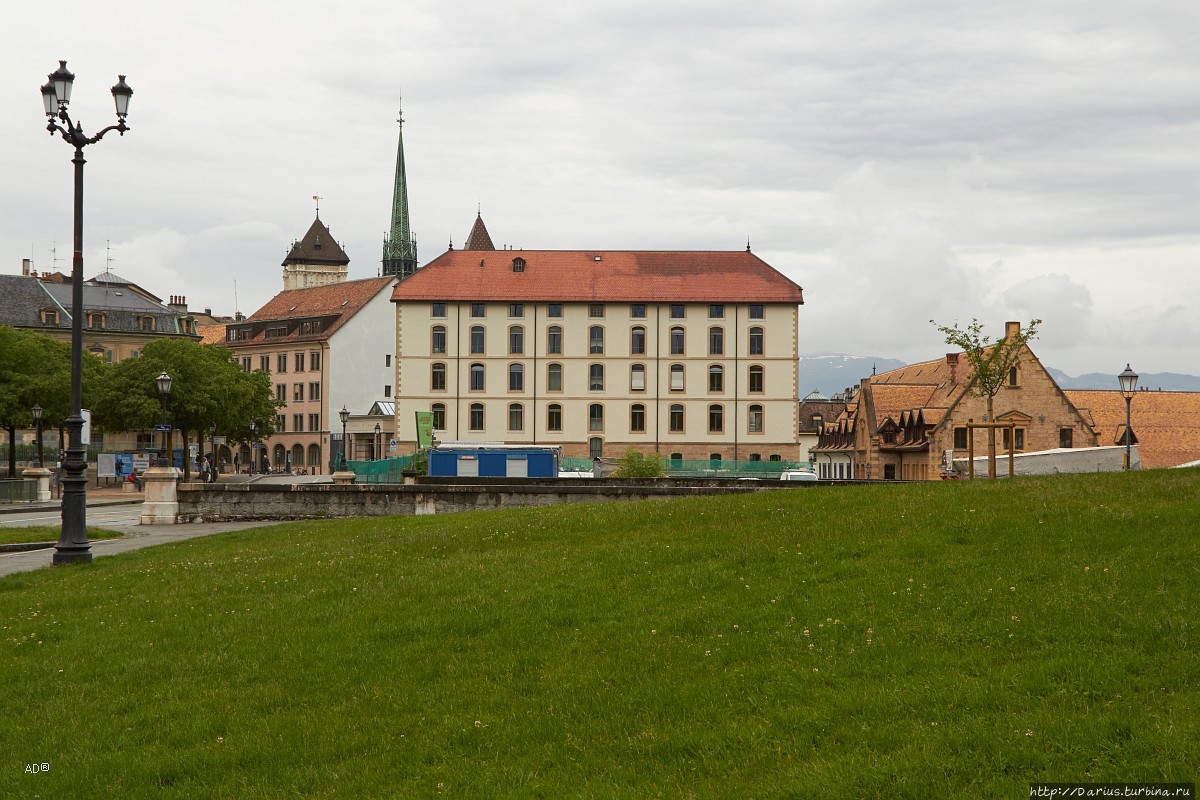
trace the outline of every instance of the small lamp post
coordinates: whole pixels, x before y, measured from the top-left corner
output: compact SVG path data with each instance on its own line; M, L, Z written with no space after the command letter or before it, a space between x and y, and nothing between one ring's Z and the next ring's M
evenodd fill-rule
M121 74L117 84L111 87L118 123L107 127L90 137L85 134L80 123L72 121L68 112L75 76L67 69L65 61L60 61L60 66L41 88L48 133L52 136L57 133L74 149L73 256L72 260L71 351L69 414L65 421L68 434L68 444L63 462L62 527L52 562L54 566L76 562L91 563L92 555L86 531L86 506L87 462L82 437L83 424L82 409L83 295L83 187L84 147L95 143L114 129L122 136L129 128L126 123L132 91Z
M1139 375L1133 371L1128 363L1125 370L1117 376L1126 405L1126 428L1124 434L1126 449L1124 465L1125 472L1131 469L1131 446L1133 437L1131 427L1131 401L1136 389Z
M169 374L164 371L156 378L157 389L160 395L162 414L162 425L164 437L164 447L167 461L166 465L171 468L173 459L171 433L167 416L167 404L171 391L173 380Z
M375 443L374 457L378 461L381 457L382 444L381 437L381 425L377 422L374 427Z
M346 463L346 428L350 413L344 405L343 408L339 413L339 417L342 424L342 431L341 464L340 469L344 470Z
M43 410L38 403L32 407L31 411L35 424L35 437L34 468L42 468L42 440L40 424L41 422Z
M213 482L215 482L218 471L218 467L219 461L217 449L215 442L215 437L217 428L217 424L214 420L209 426L210 438L209 443L213 458L210 466L210 470Z
M249 468L249 473L254 474L257 470L256 452L257 434L257 429L256 422L252 421L250 422L251 440L251 462Z

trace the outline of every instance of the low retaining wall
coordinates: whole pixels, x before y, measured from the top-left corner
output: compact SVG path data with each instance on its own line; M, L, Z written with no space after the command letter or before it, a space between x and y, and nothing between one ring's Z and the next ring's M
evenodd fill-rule
M302 519L405 515L423 515L591 502L746 493L769 490L804 490L815 483L720 480L698 481L653 480L611 481L596 480L532 481L517 479L451 479L436 482L423 479L412 485L370 484L360 485L310 484L218 484L180 483L177 490L179 522Z

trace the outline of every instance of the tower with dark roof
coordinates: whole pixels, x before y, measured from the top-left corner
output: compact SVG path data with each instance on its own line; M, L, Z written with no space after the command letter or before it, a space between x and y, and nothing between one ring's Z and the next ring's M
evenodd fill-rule
M402 279L412 275L417 269L417 243L412 234L409 215L402 129L402 114L398 119L399 127L390 232L383 242L382 275L396 275Z
M308 288L347 281L349 259L318 215L303 238L295 242L283 263L283 290Z
M481 213L477 212L477 218L473 225L465 243L464 250L473 251L493 251L496 249L484 224L481 217Z

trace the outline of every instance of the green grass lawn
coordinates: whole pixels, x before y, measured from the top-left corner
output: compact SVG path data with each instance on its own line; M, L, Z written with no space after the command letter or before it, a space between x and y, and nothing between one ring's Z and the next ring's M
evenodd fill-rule
M58 541L61 533L61 525L48 526L0 527L0 544ZM123 534L116 531L88 527L87 534L89 540L120 538Z
M1194 781L1200 764L1200 664L1195 617L1200 605L1200 471L1189 470L993 482L797 488L748 496L563 507L449 516L299 523L205 538L0 580L0 697L0 794L46 798L535 797L859 798L1026 797L1033 781ZM50 771L26 775L26 765L43 763Z

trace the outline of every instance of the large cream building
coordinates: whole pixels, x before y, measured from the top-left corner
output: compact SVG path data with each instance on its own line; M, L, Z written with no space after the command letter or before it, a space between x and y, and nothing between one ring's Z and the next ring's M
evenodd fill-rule
M534 251L494 250L479 219L465 249L446 252L395 286L391 296L396 308L396 435L402 452L415 444L415 411L433 411L437 439L559 445L568 457L620 456L630 447L669 458L739 460L797 460L798 308L803 302L802 289L749 251L719 252Z

